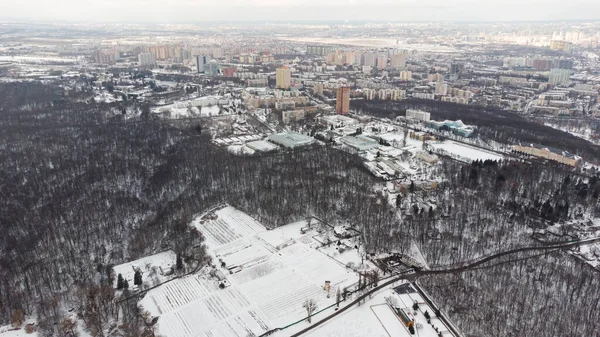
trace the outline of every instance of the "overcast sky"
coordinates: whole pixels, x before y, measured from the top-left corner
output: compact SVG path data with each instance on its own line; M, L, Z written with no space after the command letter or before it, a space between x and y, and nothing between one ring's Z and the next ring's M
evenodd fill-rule
M0 0L0 18L38 20L48 20L89 21L178 23L216 21L254 21L343 20L356 21L360 20L385 21L483 21L600 20L600 0L393 0L202 0Z

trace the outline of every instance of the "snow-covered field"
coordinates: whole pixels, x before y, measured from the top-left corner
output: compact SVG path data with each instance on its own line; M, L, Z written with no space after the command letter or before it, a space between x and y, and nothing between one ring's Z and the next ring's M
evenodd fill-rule
M390 337L402 337L406 336L405 331L403 324L388 304L384 303L383 304L373 305L370 307L373 312L377 318Z
M269 231L254 219L233 207L228 206L197 218L192 222L205 236L209 252L214 258L216 269L226 277L228 286L224 289L219 288L220 279L211 277L208 272L193 275L173 281L148 292L140 304L154 316L160 316L158 323L160 334L167 337L200 336L237 336L244 337L251 333L259 335L271 329L288 325L304 318L307 314L301 303L308 299L314 300L321 309L335 303L335 293L338 287L350 286L358 281L357 274L313 248L317 243L311 238L316 234L313 230L302 234L300 229L306 226L306 221L301 221ZM331 285L329 293L324 289L325 281L329 281Z
M457 159L461 159L470 161L479 160L502 160L503 156L495 153L486 151L478 148L463 144L452 141L445 141L441 143L430 143L430 146L439 151L443 153L449 154L450 156L457 157Z
M168 278L164 275L169 272L176 262L176 254L171 250L149 256L113 267L115 277L120 273L128 282L130 287L134 287L134 277L136 269L141 269L143 283L144 282L156 283L165 281ZM116 287L116 280L113 285Z

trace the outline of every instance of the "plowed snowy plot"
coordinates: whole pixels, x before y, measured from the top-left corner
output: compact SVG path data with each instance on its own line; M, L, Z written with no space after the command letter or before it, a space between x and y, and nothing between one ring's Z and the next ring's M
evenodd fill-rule
M215 281L206 279L197 275L192 275L171 282L149 292L139 303L154 316L160 316L159 328L162 335L178 337L191 336L246 336L251 332L258 336L268 330L268 326L264 317L248 299L235 287L229 287L225 289L219 289Z
M284 269L253 281L248 282L239 287L266 314L274 326L284 326L302 318L306 313L301 304L307 299L315 299L321 308L333 303L333 298L327 300L325 291L304 277L295 273L290 270Z
M204 336L208 337L260 335L268 330L289 325L306 317L306 311L302 304L307 300L314 300L320 309L334 304L336 288L357 283L358 275L324 254L312 248L311 232L302 234L301 230L306 222L299 222L271 231L247 215L231 207L226 207L215 212L216 217L210 221L207 215L202 222L198 218L192 223L205 235L209 254L213 256L219 273L203 273L203 276L195 275L176 280L150 291L140 304L154 316L160 316L158 322L159 333L166 337ZM227 287L221 290L218 285L222 282L216 277L227 278ZM331 286L329 292L323 289L327 280Z
M194 220L193 225L202 232L206 239L206 243L211 249L215 249L239 239L253 236L259 232L265 231L266 228L249 216L242 212L232 207L228 206L215 212L217 218L213 220L208 220L201 223L200 219Z

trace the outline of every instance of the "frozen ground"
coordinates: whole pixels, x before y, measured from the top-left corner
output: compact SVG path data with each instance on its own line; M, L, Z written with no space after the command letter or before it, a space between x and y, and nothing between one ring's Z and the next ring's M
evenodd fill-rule
M431 147L443 153L449 154L451 156L460 159L469 161L480 160L502 160L503 156L495 153L486 151L478 148L463 144L452 141L445 141L441 143L434 142L430 143Z
M228 206L199 217L192 222L205 236L209 252L214 258L215 267L227 280L227 288L219 289L220 280L206 272L176 280L148 292L140 304L154 316L160 316L158 323L159 332L166 337L201 336L235 336L246 337L250 332L258 336L271 329L288 325L304 318L307 314L301 303L312 298L322 310L335 303L335 291L339 288L357 283L358 274L313 248L318 243L312 238L316 233L312 230L303 233L299 230L306 226L306 221L301 221L269 231L254 219L233 207ZM325 281L329 281L331 286L329 292L324 289Z
M149 256L136 260L116 266L113 269L115 273L115 278L119 273L128 281L130 288L134 287L134 280L135 270L139 268L142 273L142 280L145 282L149 282L156 283L165 281L168 277L166 275L176 263L176 254L171 250ZM113 285L116 287L116 280Z
M11 327L13 326L3 326L5 327L0 327L0 337L26 337L24 336L31 337L37 337L40 335L36 332L35 332L31 334L27 334L23 328L16 330L8 330L13 328Z

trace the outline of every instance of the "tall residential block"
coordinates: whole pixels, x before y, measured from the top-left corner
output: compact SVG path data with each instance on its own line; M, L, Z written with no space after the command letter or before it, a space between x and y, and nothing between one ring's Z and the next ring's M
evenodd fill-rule
M347 115L349 113L350 103L350 88L346 87L341 87L337 89L336 100L336 113L339 114Z
M149 53L140 53L138 56L138 62L140 66L145 66L154 65L155 61L153 54Z
M400 70L405 68L406 66L406 55L404 54L395 54L391 56L391 66L393 69Z
M569 83L570 79L571 71L568 69L552 69L549 74L549 80L548 82L553 85L561 85Z
M276 70L276 87L279 89L289 89L291 86L291 71L288 67L284 66Z
M205 65L207 65L209 61L209 60L208 56L201 56L199 55L195 57L196 59L196 72L199 73L203 73L205 70Z

